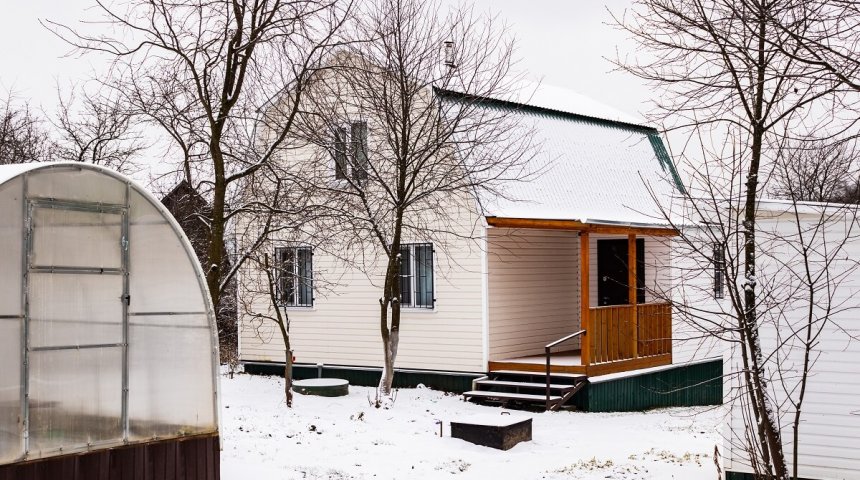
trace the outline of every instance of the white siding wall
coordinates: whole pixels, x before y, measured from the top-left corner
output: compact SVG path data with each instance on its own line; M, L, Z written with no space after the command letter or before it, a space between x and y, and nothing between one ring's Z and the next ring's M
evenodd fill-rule
M709 260L702 259L700 254L693 254L690 246L677 239L668 244L671 251L672 273L665 283L670 286L673 302L680 306L690 306L690 315L679 315L677 311L673 311L673 363L681 364L708 358L722 358L726 349L725 343L721 342L715 337L704 332L701 326L704 318L712 318L718 322L716 312L731 312L731 302L727 299L715 299L713 290L714 284L713 267ZM695 245L710 254L711 245ZM690 231L685 234L691 238L696 238L696 231Z
M405 368L473 372L485 371L483 356L481 253L476 242L451 235L445 237L446 249L436 246L434 271L437 306L431 311L423 309L403 309L399 352L395 364L396 368ZM371 278L356 269L348 266L331 254L316 250L314 254L315 295L314 308L291 308L287 310L291 321L290 336L297 362L357 366L382 366L382 354L378 300L381 294L382 272L380 267ZM271 323L258 327L245 316L240 329L240 358L244 361L284 362L283 343L275 325ZM460 235L474 235L475 221L467 209L455 207L451 210L464 212L454 228ZM263 311L272 307L262 295L254 308ZM246 269L242 275L251 276L261 273ZM405 244L416 240L404 239Z
M830 325L824 329L813 351L814 365L811 371L804 403L799 438L799 478L860 480L860 377L857 372L860 358L860 306L860 271L851 266L860 256L860 238L850 239L844 257L828 267L832 278L831 287L835 287L834 304L839 305ZM765 353L772 351L778 343L783 345L780 363L788 374L787 383L789 391L796 384L803 357L803 350L789 332L806 322L803 315L808 303L803 301L783 301L786 316L779 320L779 327L767 321L759 331ZM784 278L786 265L777 262L790 262L798 256L794 248L783 242L781 246L776 242L760 255L759 282L775 278ZM791 420L795 412L783 403L781 423L787 458L790 465L793 452ZM747 471L744 452L727 440L726 470ZM780 219L761 219L760 229L785 235L794 233L795 225L784 217ZM730 411L729 426L734 440L744 432L741 405L735 400ZM837 239L845 235L845 223L839 222L828 226L832 240L828 245L832 250ZM782 403L786 397L785 390L776 381L772 381L771 389L777 401ZM725 368L738 371L739 354L733 351ZM847 277L839 280L839 274L849 272L848 268L854 268ZM730 386L737 386L737 379L727 381ZM854 226L854 236L860 227Z
M490 361L515 357L542 354L546 344L579 329L579 238L576 232L520 229L516 230L490 228L488 232L489 298L489 325ZM578 349L578 342L572 341L563 345L568 349Z

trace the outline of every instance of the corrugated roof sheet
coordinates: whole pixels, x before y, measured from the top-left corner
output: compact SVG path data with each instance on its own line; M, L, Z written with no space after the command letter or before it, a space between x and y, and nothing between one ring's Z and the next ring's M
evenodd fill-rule
M666 224L653 196L668 201L679 180L673 164L667 155L659 156L656 150L665 151L656 130L538 109L518 109L502 104L488 104L487 108L509 108L522 118L523 122L533 128L540 151L532 163L532 172L542 172L528 181L508 183L505 190L505 198L481 198L487 216L540 219L576 220L591 223L622 223L649 225Z
M628 114L612 107L599 102L591 98L569 89L549 85L544 83L532 84L520 89L518 94L524 98L518 100L514 99L514 102L552 110L636 125L645 125L645 120L640 117Z

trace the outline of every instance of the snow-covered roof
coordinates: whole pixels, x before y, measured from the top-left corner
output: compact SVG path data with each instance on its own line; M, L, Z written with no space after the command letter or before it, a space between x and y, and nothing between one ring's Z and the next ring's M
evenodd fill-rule
M14 164L0 165L0 185L11 179L16 177L28 171L43 167L52 164L40 163L26 163L22 164Z
M641 126L645 125L644 119L621 111L615 108L599 102L573 90L541 83L542 84L531 84L521 89L518 94L519 98L511 100L517 103L561 112Z
M665 222L655 199L665 199L667 204L680 181L657 130L641 125L637 120L581 95L554 87L536 90L527 102L519 103L506 99L496 102L488 102L484 108L503 108L521 116L523 125L530 129L539 150L528 168L533 175L524 181L510 182L505 188L504 197L479 198L487 216L547 220L571 220L595 224L619 224L641 226L665 226Z

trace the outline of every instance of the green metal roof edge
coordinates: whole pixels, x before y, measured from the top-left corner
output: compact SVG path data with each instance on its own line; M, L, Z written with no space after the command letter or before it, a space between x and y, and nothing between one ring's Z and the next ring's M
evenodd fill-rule
M581 120L586 122L608 126L620 127L645 133L658 132L654 127L596 117L582 114L578 114L554 109L510 101L472 95L464 93L444 89L437 87L433 87L434 93L441 97L455 100L464 98L475 99L478 103L521 111L548 114L563 118L575 120Z
M678 191L682 194L686 194L686 190L683 184L675 166L665 146L659 133L656 130L647 134L648 138L664 172L668 170Z

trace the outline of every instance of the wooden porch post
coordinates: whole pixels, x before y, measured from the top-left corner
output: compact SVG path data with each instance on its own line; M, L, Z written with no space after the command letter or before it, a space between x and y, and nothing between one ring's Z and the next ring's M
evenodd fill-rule
M632 325L633 334L631 336L631 350L633 358L638 358L638 318L637 295L637 263L636 234L628 234L628 294L631 311L630 318Z
M580 231L580 281L581 329L586 330L581 340L581 359L582 365L586 366L590 364L592 338L594 335L591 324L589 298L589 261L590 257L589 246L589 233L586 231Z

